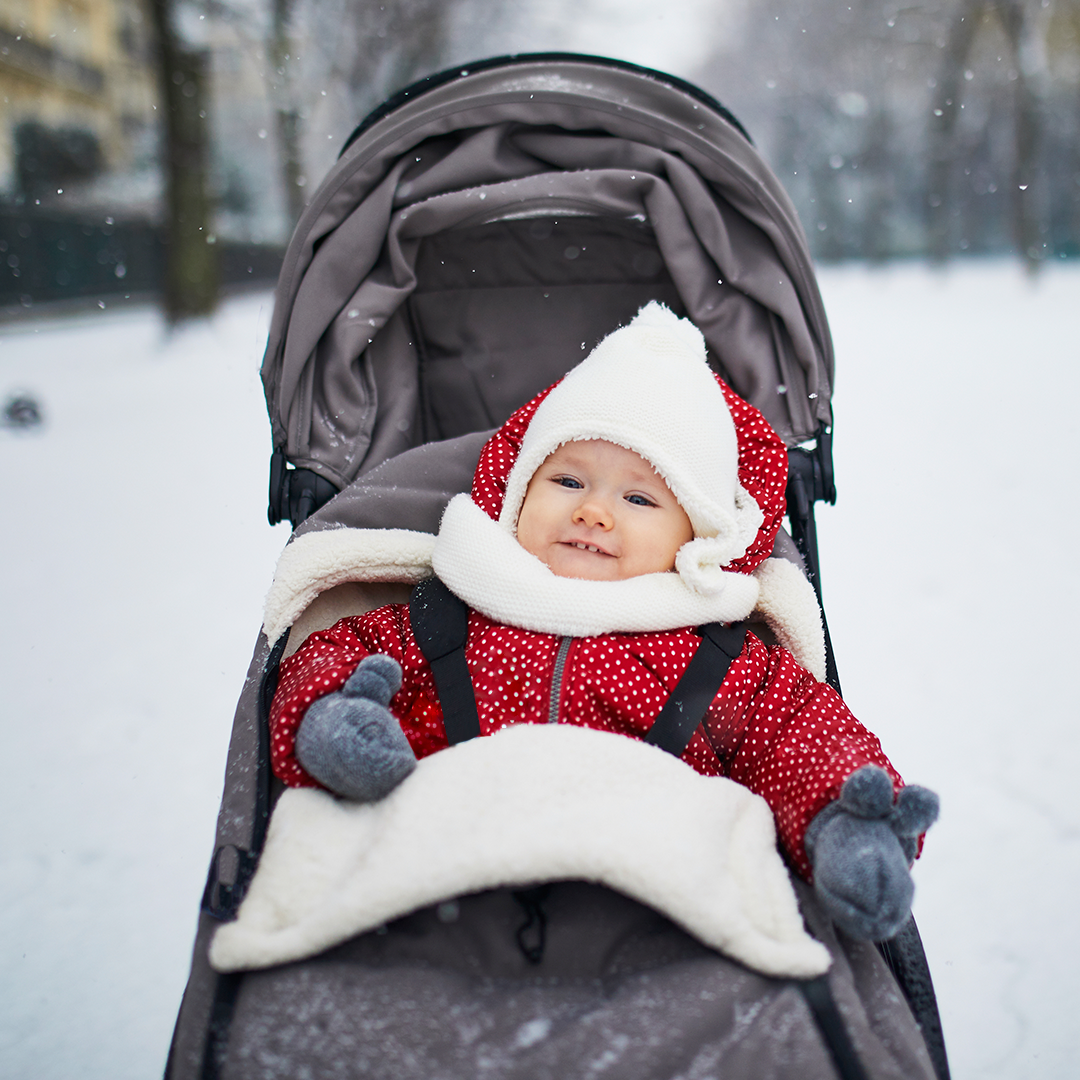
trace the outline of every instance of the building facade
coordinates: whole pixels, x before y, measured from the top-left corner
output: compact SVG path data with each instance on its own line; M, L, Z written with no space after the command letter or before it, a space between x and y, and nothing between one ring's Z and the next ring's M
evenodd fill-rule
M46 188L66 175L85 179L99 172L132 172L154 154L156 93L152 41L148 19L138 0L0 0L0 191L10 199L33 194L52 194Z

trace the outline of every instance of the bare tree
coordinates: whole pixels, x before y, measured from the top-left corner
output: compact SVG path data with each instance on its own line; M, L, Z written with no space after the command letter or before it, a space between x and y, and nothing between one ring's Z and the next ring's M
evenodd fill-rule
M321 107L320 127L342 137L372 108L417 79L457 63L483 55L491 38L487 31L508 17L499 0L297 0L292 19L297 37L302 39L299 84L303 83L300 97Z
M170 323L210 313L218 302L219 272L212 228L213 205L209 186L209 135L207 126L209 54L184 44L177 30L174 0L149 0L149 7L156 32L160 97L163 120L166 203L166 258L163 306Z
M821 258L926 253L939 262L955 251L1017 251L1031 268L1053 250L1062 254L1080 251L1080 192L1074 180L1080 158L1080 0L746 0L742 37L704 73L706 83L747 120L803 214L815 253Z
M1032 5L1024 0L960 0L952 13L943 49L936 85L929 136L928 205L928 233L930 254L937 261L944 261L952 249L951 223L955 210L955 176L963 164L962 147L956 133L964 98L972 96L964 89L973 72L969 65L980 37L996 29L1003 40L1009 62L1008 79L1012 86L1010 115L1012 151L1011 174L1008 183L1012 241L1029 268L1035 269L1042 257L1038 208L1032 185L1036 168L1040 123L1039 105L1033 86L1031 55L1035 19Z
M499 10L499 0L270 0L262 7L265 23L239 12L238 0L197 0L211 5L239 29L258 24L265 35L261 43L267 63L266 80L279 153L279 169L288 218L294 224L304 209L308 175L328 167L334 151L368 110L407 84L462 58L455 55L463 29L486 24L482 14ZM481 48L486 35L474 32L466 35ZM488 26L501 21L496 17L485 21Z
M911 218L922 229L921 204L914 215L901 202L923 181L920 148L926 93L926 43L934 18L919 4L900 5L892 0L747 0L743 30L736 43L703 79L746 120L802 211L815 255L827 260L863 255L878 259L913 246Z
M294 68L293 64L296 49L290 33L295 0L272 0L271 34L268 51L272 69L271 96L274 108L278 141L281 157L282 182L290 225L295 224L304 207L303 189L306 181L301 150L301 112L296 99Z

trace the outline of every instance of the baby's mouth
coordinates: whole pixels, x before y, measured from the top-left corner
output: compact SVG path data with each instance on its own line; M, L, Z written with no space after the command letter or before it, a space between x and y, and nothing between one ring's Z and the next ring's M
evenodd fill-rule
M564 541L565 545L576 549L599 554L609 557L613 557L611 553L595 545L580 541Z

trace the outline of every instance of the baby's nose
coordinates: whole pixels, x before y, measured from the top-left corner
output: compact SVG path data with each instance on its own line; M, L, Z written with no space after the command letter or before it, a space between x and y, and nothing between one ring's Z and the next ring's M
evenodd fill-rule
M597 527L607 529L611 528L614 519L610 509L603 500L592 497L584 500L579 504L574 518L589 527Z

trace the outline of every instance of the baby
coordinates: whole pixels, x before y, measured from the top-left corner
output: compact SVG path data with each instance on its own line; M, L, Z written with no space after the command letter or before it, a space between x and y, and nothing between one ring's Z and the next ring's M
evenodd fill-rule
M694 326L655 302L606 339L567 377L518 410L483 448L471 494L452 499L441 524L431 564L437 576L468 608L467 661L482 735L515 723L568 723L644 738L702 642L694 627L745 620L758 600L760 568L772 552L784 512L786 448L763 417L715 377L706 364L704 339ZM797 872L809 880L834 920L853 937L889 938L907 918L913 890L909 870L921 834L937 816L937 798L923 788L905 787L872 734L857 722L834 691L796 663L791 651L750 634L681 756L698 773L728 776L766 799L775 815L781 845ZM290 786L320 785L343 797L367 801L384 797L427 755L448 746L433 673L417 642L406 605L389 605L314 634L284 663L271 711L272 762L276 775Z

